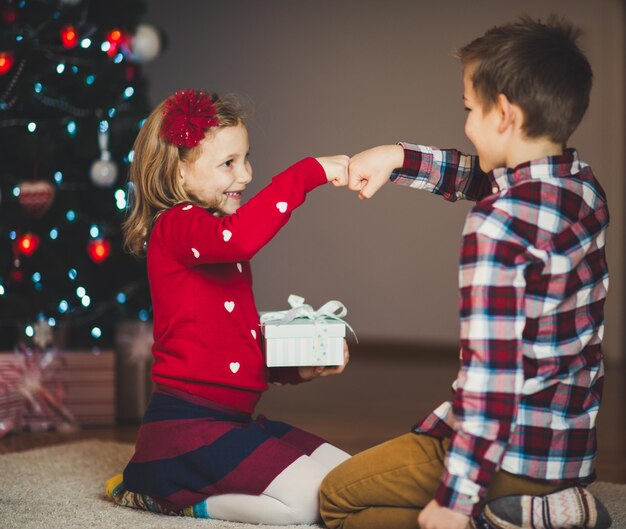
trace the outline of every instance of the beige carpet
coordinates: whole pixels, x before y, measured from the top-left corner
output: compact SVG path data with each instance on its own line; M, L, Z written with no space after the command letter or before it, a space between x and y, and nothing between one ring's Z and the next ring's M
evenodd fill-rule
M33 529L100 528L107 529L126 528L167 529L171 528L248 529L261 527L253 525L158 515L115 506L103 498L104 480L122 469L132 454L132 445L113 442L91 440L0 456L0 528L5 529ZM613 517L615 529L626 529L626 485L596 483L590 488L606 505ZM318 526L281 526L282 529L313 527ZM279 529L275 526L261 526L265 529Z

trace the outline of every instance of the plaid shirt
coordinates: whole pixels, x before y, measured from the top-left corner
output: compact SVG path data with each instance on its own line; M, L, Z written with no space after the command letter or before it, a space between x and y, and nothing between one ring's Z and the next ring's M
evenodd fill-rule
M596 449L595 422L601 400L604 372L601 345L604 323L603 309L608 286L608 273L604 247L609 216L604 192L587 165L581 162L575 150L519 165L514 169L497 169L486 175L480 170L477 157L464 155L454 150L442 150L402 143L405 154L403 167L392 174L392 182L432 192L447 200L468 199L476 202L465 222L459 274L460 290L460 368L451 399L413 427L416 432L452 439L436 499L439 504L469 515L475 514L496 471L500 468L516 475L565 483L592 482Z

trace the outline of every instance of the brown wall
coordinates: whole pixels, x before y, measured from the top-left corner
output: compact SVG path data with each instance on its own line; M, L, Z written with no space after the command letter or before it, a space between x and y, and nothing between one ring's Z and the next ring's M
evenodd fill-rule
M525 13L542 18L555 11L584 28L583 44L594 69L595 81L589 113L570 142L593 167L609 197L613 221L608 246L611 270L611 289L607 313L606 351L613 361L623 358L624 290L624 148L626 144L624 98L625 7L620 0L537 0L518 2L495 0L466 1L370 0L187 0L177 3L166 0L150 0L147 21L165 30L169 48L147 67L154 103L178 88L193 87L240 94L252 109L250 127L255 178L251 191L259 190L275 173L304 156L341 153L352 154L370 146L402 140L473 150L464 136L461 69L451 52L492 26ZM330 298L342 300L349 309L348 319L362 340L455 344L458 336L457 291L457 264L462 225L469 203L450 204L430 194L388 185L369 202L361 202L345 189L327 188L315 191L272 242L254 258L255 288L259 309L285 308L287 295L298 292L316 307Z

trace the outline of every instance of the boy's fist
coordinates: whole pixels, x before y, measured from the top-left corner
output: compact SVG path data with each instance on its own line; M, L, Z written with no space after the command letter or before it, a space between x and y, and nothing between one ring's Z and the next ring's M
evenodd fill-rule
M402 167L404 159L404 151L402 147L398 145L383 145L366 150L355 155L350 159L349 168L349 178L348 185L350 190L359 192L359 198L366 199L372 196L388 181L390 176L394 169Z

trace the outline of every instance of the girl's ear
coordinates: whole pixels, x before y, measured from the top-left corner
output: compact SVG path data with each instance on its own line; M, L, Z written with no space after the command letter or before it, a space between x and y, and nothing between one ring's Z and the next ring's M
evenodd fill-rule
M179 163L178 166L178 179L179 183L184 184L186 179L187 173L187 169L184 163Z

